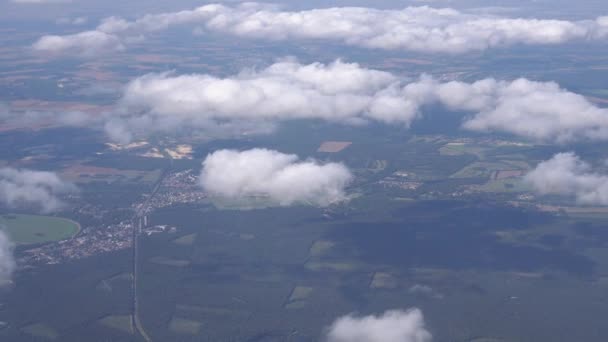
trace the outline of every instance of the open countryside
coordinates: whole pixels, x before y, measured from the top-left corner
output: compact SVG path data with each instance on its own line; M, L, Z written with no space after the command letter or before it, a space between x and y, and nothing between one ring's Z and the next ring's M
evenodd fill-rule
M22 245L43 243L47 242L64 240L73 236L81 229L78 223L68 219L57 217L47 216L10 214L0 216L0 229L6 232L16 244Z

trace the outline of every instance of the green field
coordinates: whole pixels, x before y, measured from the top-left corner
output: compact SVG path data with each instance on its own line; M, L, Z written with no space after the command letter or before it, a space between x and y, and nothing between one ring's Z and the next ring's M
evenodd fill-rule
M131 317L130 315L110 315L98 320L98 323L108 328L113 329L124 332L128 334L133 334L133 329Z
M451 142L453 143L448 143L439 148L440 155L445 156L455 156L467 154L471 154L476 155L479 159L484 159L484 152L491 149L490 148L476 145L472 144L461 143L457 143Z
M25 215L17 215L11 214L0 216L0 229L8 233L12 241L18 244L32 244L63 240L74 236L80 229L78 223L64 218L53 217L49 216Z
M590 89L586 91L588 93L595 96L608 96L608 89Z

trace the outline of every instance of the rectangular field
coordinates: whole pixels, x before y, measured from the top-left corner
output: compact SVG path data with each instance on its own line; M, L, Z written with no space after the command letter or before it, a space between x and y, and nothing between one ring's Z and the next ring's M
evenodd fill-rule
M317 151L317 152L330 153L336 153L341 151L345 149L350 146L353 142L337 141L324 141L320 146Z

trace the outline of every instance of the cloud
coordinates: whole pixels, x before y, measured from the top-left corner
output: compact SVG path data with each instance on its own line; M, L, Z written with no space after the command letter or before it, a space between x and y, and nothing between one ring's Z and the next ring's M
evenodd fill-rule
M344 62L301 64L292 59L286 59L261 69L245 69L238 73L221 78L210 74L194 74L152 73L134 79L123 87L120 99L112 108L99 113L87 113L75 111L16 111L0 104L0 118L6 125L69 126L103 129L111 139L118 142L127 142L136 137L148 137L156 134L171 135L204 135L210 138L270 133L276 129L278 123L289 120L310 119L352 125L378 122L409 127L413 121L422 116L428 106L441 106L449 110L465 114L461 128L474 131L507 133L534 141L564 143L584 141L600 141L608 139L608 109L597 107L583 96L564 89L554 82L539 82L522 78L509 81L502 81L490 78L469 83L458 81L442 82L425 74L416 79L408 79L387 72L365 68L355 63Z
M417 113L417 101L403 97L395 76L384 72L362 68L358 65L338 62L326 65L318 63L302 65L294 61L282 61L262 70L246 70L232 77L220 78L205 74L176 75L168 74L149 74L136 79L127 85L121 102L122 112L114 117L109 133L117 137L130 132L173 131L180 127L206 127L234 122L245 123L253 127L261 125L265 128L273 122L298 119L318 119L352 124L361 123L371 119L386 122L400 122L407 125Z
M597 205L608 205L608 175L598 173L593 171L591 165L583 161L573 153L559 153L549 160L539 163L536 168L526 175L525 180L534 187L537 192L544 195L550 194L557 195L570 196L576 199L576 201L582 204Z
M411 309L407 311L395 310L388 311L379 316L371 316L357 317L352 315L348 315L340 318L335 321L328 330L326 338L327 342L430 342L432 338L431 334L426 330L422 313L419 309Z
M196 25L198 32L206 30L240 37L273 40L318 40L374 49L405 50L432 53L463 53L519 44L535 45L558 44L578 40L604 39L608 34L608 17L600 17L594 20L577 21L511 18L478 13L464 13L451 8L409 7L399 10L384 10L362 7L339 7L298 11L285 11L274 5L251 3L246 3L232 7L219 4L205 5L192 10L147 15L133 21L112 17L105 19L94 31L88 32L87 37L78 35L60 36L44 36L33 46L38 51L67 52L79 51L81 55L92 56L96 52L119 50L130 38L180 25Z
M608 109L600 108L588 101L585 97L561 88L555 82L536 82L525 79L518 79L511 82L490 82L484 85L484 81L473 83L481 86L476 88L459 83L453 83L453 98L461 98L465 101L475 100L479 102L477 106L473 104L470 108L480 112L463 124L465 128L478 131L494 131L510 133L524 137L545 141L568 142L580 140L604 140L608 138Z
M457 81L443 82L426 75L414 80L408 80L386 72L364 68L357 64L338 61L328 64L315 63L304 65L292 60L283 60L260 70L245 70L236 75L220 78L207 74L176 75L168 73L144 75L132 81L126 86L120 103L121 111L113 116L111 124L105 126L108 133L116 139L127 140L135 134L178 131L183 128L206 128L224 125L234 128L246 123L253 128L259 125L269 129L276 122L299 119L318 119L346 124L360 124L372 121L408 126L423 113L425 106L436 105L467 114L462 128L483 132L502 132L540 141L565 142L608 139L608 110L595 106L582 96L561 88L554 82L539 82L523 79L500 81L490 78L470 83Z
M101 31L94 30L61 36L55 35L43 36L32 45L32 48L37 51L41 51L45 53L58 54L64 54L72 56L92 57L101 54L111 51L120 51L124 49L123 43L119 37Z
M81 17L72 18L66 17L58 18L56 21L57 24L62 25L72 25L77 26L86 24L88 22L88 18L86 17L81 16Z
M0 120L4 125L21 127L36 126L72 126L79 127L89 125L97 121L103 120L103 117L96 117L88 113L80 111L69 110L55 111L29 110L16 110L0 102Z
M200 177L200 183L204 189L212 195L228 200L239 202L248 197L261 196L274 205L283 206L288 206L296 204L308 204L318 206L327 206L347 199L345 188L352 181L353 177L349 170L343 165L338 163L322 163L312 160L299 161L297 155L285 154L273 150L261 149L253 149L244 151L228 150L220 150L208 155L203 163L203 167Z
M75 191L76 187L71 183L62 180L55 173L51 172L37 171L5 167L0 169L0 202L10 208L14 208L24 206L36 208L43 212L50 212L58 210L62 207L63 203L57 196L63 194Z
M70 0L10 0L10 2L21 4L47 4L64 3L68 3L72 1Z
M13 253L14 245L10 240L8 236L0 229L0 287L10 281L13 273L16 268L16 263L14 259Z

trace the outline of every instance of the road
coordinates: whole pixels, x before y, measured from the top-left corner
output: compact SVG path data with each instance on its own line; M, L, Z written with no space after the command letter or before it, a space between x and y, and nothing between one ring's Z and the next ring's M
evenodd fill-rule
M144 227L143 223L144 217L148 211L149 203L157 193L164 179L170 171L173 162L171 158L170 166L165 169L159 178L148 198L146 200L136 211L132 220L133 230L133 253L132 258L133 262L132 293L132 326L134 327L135 333L139 334L146 342L151 342L152 340L147 333L140 320L138 296L138 271L139 249L139 238Z

